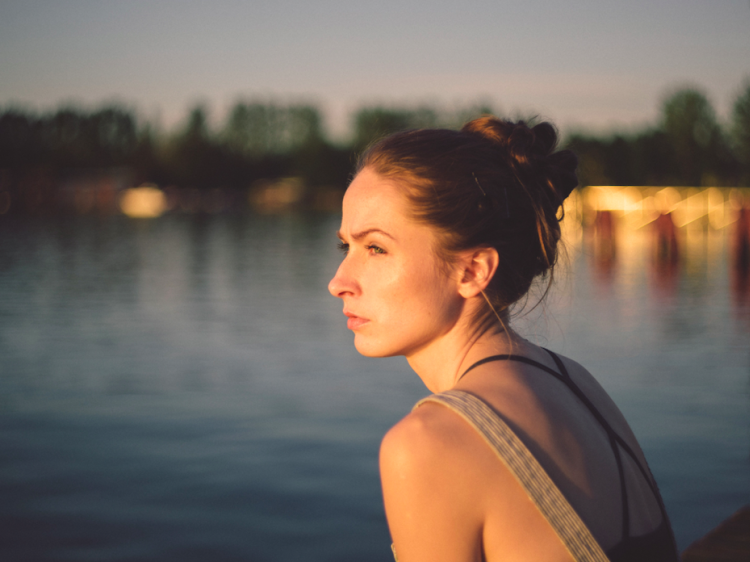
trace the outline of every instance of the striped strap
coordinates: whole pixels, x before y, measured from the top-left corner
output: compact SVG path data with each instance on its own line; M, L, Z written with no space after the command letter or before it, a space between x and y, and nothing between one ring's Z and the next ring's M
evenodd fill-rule
M443 393L429 396L417 403L415 409L426 402L437 402L446 406L464 418L480 433L514 475L552 527L576 562L607 562L608 558L583 522L536 459L518 437L498 415L484 402L471 394L456 390L450 390Z

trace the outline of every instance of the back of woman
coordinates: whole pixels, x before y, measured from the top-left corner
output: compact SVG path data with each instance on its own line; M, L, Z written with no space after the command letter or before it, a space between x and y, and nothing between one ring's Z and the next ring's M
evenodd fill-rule
M554 152L556 133L546 122L533 128L488 117L471 122L460 131L429 130L400 133L382 140L365 153L344 200L340 237L345 256L328 289L341 300L358 350L368 356L403 355L433 393L387 433L381 448L381 472L386 514L400 562L452 560L678 560L670 527L660 496L636 440L614 402L582 366L526 341L510 327L510 308L525 298L534 279L551 282L557 257L561 203L576 185L574 156L567 151Z

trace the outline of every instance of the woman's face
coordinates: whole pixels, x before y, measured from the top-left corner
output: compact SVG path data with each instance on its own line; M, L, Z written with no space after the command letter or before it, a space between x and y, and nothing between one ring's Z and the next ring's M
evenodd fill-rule
M345 254L343 260L329 286L331 294L342 299L348 327L355 333L355 347L365 356L409 356L436 342L454 326L460 314L462 299L458 292L458 283L450 269L435 253L437 238L431 227L418 223L409 216L407 198L396 185L365 167L354 179L344 196L342 222L339 234Z

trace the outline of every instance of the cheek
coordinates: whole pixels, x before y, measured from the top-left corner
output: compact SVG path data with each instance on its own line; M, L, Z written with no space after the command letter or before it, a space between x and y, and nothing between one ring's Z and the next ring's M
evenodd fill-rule
M425 301L425 305L430 308L431 314L434 318L436 322L453 323L460 311L462 302L458 295L457 291L452 291L452 286L445 283L434 283L426 295Z
M407 297L411 291L409 285L409 279L412 277L407 267L396 261L390 262L378 263L377 260L372 260L371 265L363 276L365 287L364 291L369 291L371 298L391 303L402 300Z
M407 354L411 348L422 345L443 333L455 323L459 310L457 292L450 289L454 286L443 270L436 270L432 263L421 260L402 264L393 263L393 268L373 268L363 291L367 297L367 311L373 321L373 326L355 335L355 346L362 355L375 357Z
M453 285L445 273L429 261L421 261L404 270L399 281L401 290L394 300L394 308L409 311L428 321L437 321L448 315L453 316L453 299L455 291L452 291Z

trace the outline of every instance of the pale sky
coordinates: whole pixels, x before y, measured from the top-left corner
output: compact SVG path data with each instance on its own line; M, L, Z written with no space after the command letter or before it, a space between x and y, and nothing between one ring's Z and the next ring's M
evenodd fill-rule
M502 114L536 114L554 121L564 132L584 128L594 131L635 128L656 121L661 100L670 91L687 84L703 88L722 119L727 117L736 94L750 77L750 0L570 0L563 2L532 0L501 1L385 0L364 3L353 0L261 1L217 0L0 0L0 109L13 105L44 111L69 102L92 108L116 99L171 128L195 102L204 101L217 121L237 99L277 99L283 102L311 102L319 105L334 136L348 130L350 112L365 103L410 106L426 103L447 107L488 100Z

